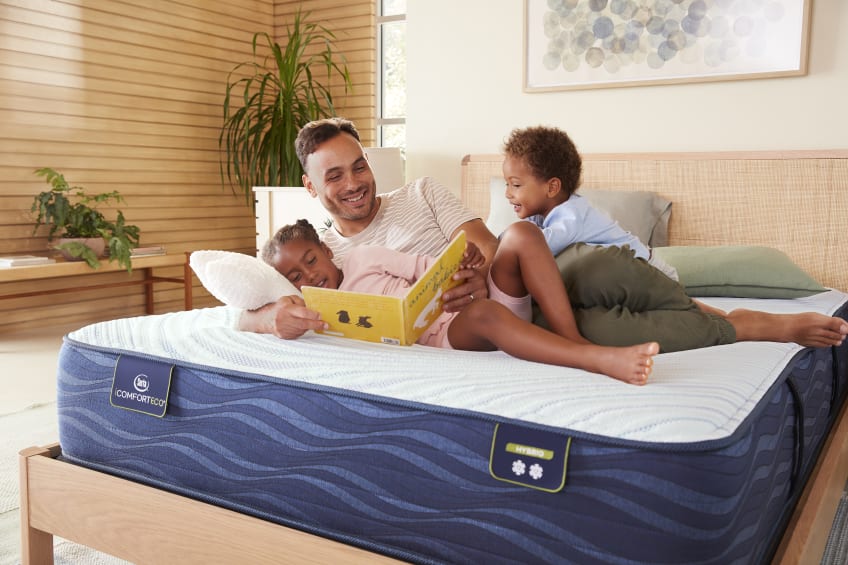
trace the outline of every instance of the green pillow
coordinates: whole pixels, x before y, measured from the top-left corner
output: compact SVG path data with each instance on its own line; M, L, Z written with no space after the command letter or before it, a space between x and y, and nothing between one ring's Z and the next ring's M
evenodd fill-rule
M682 284L690 296L714 296L756 298L795 298L808 296L828 290L799 268L787 255L777 249L760 246L673 246L653 248L653 252L677 270Z

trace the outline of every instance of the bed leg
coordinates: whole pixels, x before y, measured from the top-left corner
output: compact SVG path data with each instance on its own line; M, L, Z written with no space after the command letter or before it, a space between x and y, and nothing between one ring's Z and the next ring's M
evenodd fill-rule
M53 538L52 534L32 527L30 520L31 515L30 508L28 462L29 458L35 456L51 456L51 450L40 447L31 447L20 451L19 456L20 488L21 557L21 565L52 565L54 561L53 546Z

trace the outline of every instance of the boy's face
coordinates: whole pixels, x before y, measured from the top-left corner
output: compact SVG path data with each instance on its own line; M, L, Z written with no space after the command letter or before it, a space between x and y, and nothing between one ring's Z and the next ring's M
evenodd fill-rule
M507 156L503 164L503 173L506 184L505 196L520 219L524 219L538 214L547 215L559 202L554 199L558 191L558 179L553 179L546 181L536 177L523 158Z
M371 169L360 143L352 136L346 133L342 133L323 143L306 159L306 170L302 180L309 192L318 197L326 210L331 214L338 230L344 235L355 234L368 226L378 210L376 195L376 183Z
M341 282L341 271L332 261L332 252L326 245L304 240L292 240L280 246L273 259L272 266L289 280L298 290L303 286L315 286L336 289Z

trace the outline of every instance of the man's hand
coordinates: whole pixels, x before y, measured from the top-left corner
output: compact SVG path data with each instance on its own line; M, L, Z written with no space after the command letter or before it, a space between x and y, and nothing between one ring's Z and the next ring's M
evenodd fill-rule
M460 310L475 300L488 297L488 291L484 274L475 269L460 269L453 275L453 279L464 281L460 284L447 292L443 295L443 310L447 312L455 312Z
M320 319L319 313L307 308L302 298L293 295L280 297L276 302L267 304L256 310L243 312L239 321L239 329L243 331L272 334L281 339L294 339L299 337L309 330L320 330L325 329L329 326Z

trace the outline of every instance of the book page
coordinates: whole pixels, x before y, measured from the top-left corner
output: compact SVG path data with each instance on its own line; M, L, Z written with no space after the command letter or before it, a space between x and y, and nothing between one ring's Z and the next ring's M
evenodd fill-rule
M453 281L452 276L459 268L466 246L466 236L462 230L452 241L431 266L408 291L404 300L404 315L405 333L410 343L414 343L442 312L442 296L444 292L458 285L462 281Z
M329 323L329 329L320 333L388 344L406 344L403 333L402 298L396 297L305 286L300 289L308 307L319 312L323 321Z
M452 280L452 276L460 265L466 244L465 232L460 232L420 278L413 284L402 298L398 297L305 286L301 290L306 306L320 313L322 320L328 323L330 327L321 333L388 344L412 345L442 312L442 294L461 282Z

